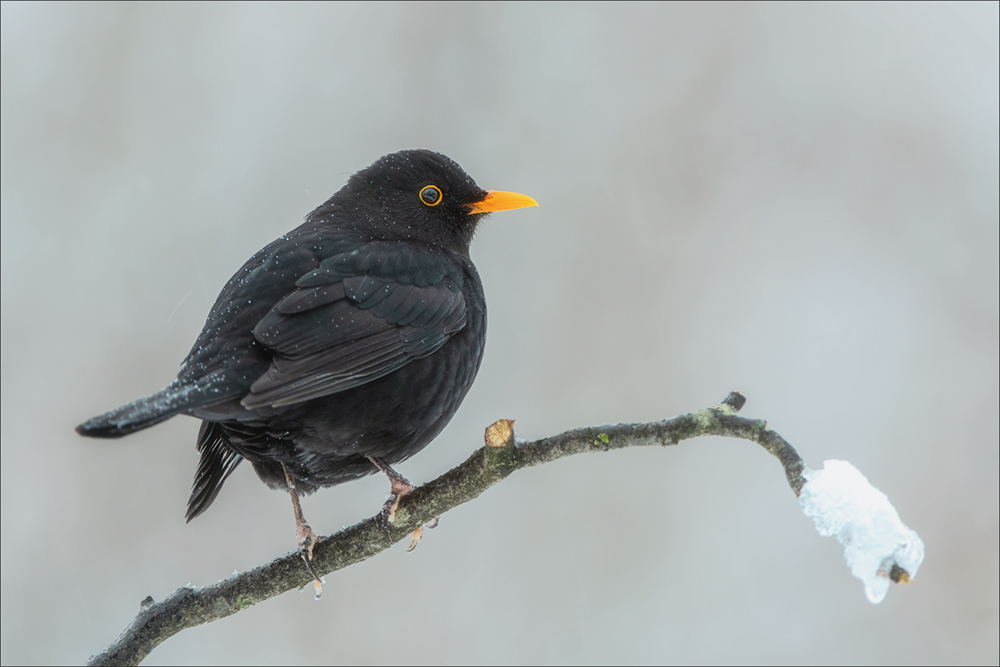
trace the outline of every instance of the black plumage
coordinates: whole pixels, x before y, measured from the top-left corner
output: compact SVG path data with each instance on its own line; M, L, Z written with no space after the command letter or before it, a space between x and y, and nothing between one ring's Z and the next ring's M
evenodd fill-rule
M272 488L294 488L293 496L377 472L379 461L388 466L407 459L427 445L452 418L472 384L482 360L486 329L486 309L482 284L468 252L478 222L487 212L536 205L528 196L482 190L453 160L432 151L414 150L389 154L350 178L347 184L296 228L257 252L225 285L176 379L162 391L87 421L76 430L91 437L120 437L183 413L203 420L197 444L201 457L187 511L188 520L204 512L216 498L224 482L244 458L250 461L259 477Z

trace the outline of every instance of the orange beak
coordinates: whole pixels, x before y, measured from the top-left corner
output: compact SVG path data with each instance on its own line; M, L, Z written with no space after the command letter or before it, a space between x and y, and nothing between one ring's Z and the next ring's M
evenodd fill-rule
M522 208L538 206L537 201L526 195L511 192L495 191L487 191L486 197L480 201L472 204L470 208L469 214L474 214L487 213Z

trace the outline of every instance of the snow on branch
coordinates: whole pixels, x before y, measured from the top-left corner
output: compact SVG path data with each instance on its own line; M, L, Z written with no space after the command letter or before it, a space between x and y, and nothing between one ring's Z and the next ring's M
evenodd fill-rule
M806 469L802 476L807 480L800 493L800 501L804 514L814 519L818 532L825 537L835 535L845 550L845 557L853 575L864 583L867 598L873 605L883 601L891 582L910 584L924 558L924 545L917 533L902 523L896 510L885 494L871 485L862 473L846 461L826 460L822 470L817 471Z

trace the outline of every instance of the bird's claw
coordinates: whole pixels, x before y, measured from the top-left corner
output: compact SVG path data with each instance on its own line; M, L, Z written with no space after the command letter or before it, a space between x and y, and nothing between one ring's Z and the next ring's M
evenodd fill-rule
M438 525L439 517L435 517L412 532L412 540L409 546L407 547L406 552L411 552L416 548L422 538L424 528L434 529Z

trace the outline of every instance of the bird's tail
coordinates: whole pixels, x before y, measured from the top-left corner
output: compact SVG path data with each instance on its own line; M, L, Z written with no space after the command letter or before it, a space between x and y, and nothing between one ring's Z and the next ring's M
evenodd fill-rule
M118 438L159 423L177 414L219 399L204 385L183 385L177 380L163 390L93 418L76 427L76 431L83 436L99 438Z

